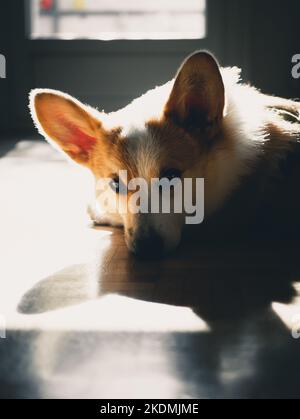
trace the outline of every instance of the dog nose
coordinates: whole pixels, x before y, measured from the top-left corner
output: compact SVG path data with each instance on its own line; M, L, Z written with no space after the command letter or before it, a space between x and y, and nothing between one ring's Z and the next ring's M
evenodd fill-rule
M144 236L137 237L134 241L133 246L133 252L139 257L145 259L155 259L160 257L163 255L164 247L163 239L155 232L151 232Z

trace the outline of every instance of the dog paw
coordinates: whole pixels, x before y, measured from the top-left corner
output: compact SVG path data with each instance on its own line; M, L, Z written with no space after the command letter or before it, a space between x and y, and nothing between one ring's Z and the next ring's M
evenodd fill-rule
M94 205L89 205L87 210L88 214L92 221L95 226L105 226L122 227L123 225L122 221L119 218L119 216L114 215L103 212L98 208Z

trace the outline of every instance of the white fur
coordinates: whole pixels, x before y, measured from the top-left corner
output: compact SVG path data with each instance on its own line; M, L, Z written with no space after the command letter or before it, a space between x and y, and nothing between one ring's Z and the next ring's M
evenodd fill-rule
M237 186L243 177L250 172L253 164L261 152L264 142L268 140L267 135L263 130L264 124L263 118L265 104L263 95L255 89L239 83L240 77L240 70L236 68L227 68L221 70L226 92L226 103L223 122L223 134L231 137L234 144L234 151L227 154L226 150L221 149L214 153L213 160L209 163L214 166L214 177L205 179L207 186L205 199L207 215L218 209ZM160 152L158 143L150 135L145 126L145 121L159 116L171 92L175 80L173 80L168 83L150 91L119 111L108 114L104 113L85 105L68 95L55 90L43 89L35 89L30 94L30 111L35 124L38 130L53 146L61 151L44 130L37 117L34 105L35 97L42 93L52 93L73 101L80 107L91 114L100 121L107 130L117 126L122 126L122 133L135 150L135 156L140 176L147 179L149 172L148 168L152 166ZM149 223L153 225L158 232L166 238L167 248L175 247L180 239L182 224L182 217L149 214ZM124 221L119 215L112 213L109 207L100 209L101 198L89 208L90 217L97 223L116 225L122 225ZM199 165L198 177L202 177L201 166Z

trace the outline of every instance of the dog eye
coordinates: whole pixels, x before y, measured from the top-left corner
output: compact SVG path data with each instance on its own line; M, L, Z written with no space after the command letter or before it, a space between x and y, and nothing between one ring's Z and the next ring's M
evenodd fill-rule
M161 175L161 179L163 179L165 178L171 181L171 180L176 179L180 179L182 175L182 173L179 169L169 168L171 169L166 169L162 171Z
M114 192L118 194L119 194L120 190L120 179L117 177L116 177L112 179L111 180L109 184L109 185Z

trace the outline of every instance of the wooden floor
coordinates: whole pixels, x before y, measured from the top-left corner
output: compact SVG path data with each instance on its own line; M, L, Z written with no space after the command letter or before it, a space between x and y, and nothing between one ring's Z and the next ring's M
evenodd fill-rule
M251 398L278 397L298 398L300 394L300 339L295 339L300 328L300 304L298 279L300 271L299 249L297 245L282 243L223 244L194 242L187 243L166 260L153 262L139 261L127 252L121 229L91 228L85 212L85 202L90 192L88 175L66 164L44 143L24 141L17 144L7 143L0 150L0 187L1 195L0 218L0 326L6 326L6 339L0 339L0 397L43 398Z

